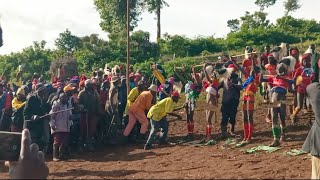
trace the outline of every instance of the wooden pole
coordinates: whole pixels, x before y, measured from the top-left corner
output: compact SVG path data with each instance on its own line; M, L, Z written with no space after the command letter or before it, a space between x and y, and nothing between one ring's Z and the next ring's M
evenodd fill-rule
M129 74L130 58L130 0L127 0L127 56L126 73L126 80L127 90L127 94L131 93L130 92Z

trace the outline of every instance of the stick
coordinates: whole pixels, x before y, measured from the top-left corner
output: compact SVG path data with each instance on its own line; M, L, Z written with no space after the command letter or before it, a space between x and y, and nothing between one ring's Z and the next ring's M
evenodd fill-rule
M115 117L115 115L113 115L113 117L108 129L106 136L108 136L109 133L112 125L114 121Z
M38 120L45 118L45 117L53 115L59 113L71 110L75 109L73 108L69 108L69 109L57 111L49 114L43 115L45 116L40 116ZM26 120L26 122L34 121L36 120Z
M18 135L22 135L22 133L18 132L12 132L4 131L0 131L0 134L11 134Z

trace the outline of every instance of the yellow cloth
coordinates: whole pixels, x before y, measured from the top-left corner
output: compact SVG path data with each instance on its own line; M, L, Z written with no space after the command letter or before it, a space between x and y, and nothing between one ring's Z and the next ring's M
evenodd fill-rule
M145 91L141 93L130 107L129 106L129 111L134 113L135 112L144 112L145 110L149 110L151 108L152 104L153 95L152 95L150 91Z
M21 95L26 96L25 91L24 89L20 88L17 90L17 95Z
M24 106L26 102L19 101L17 98L14 98L12 101L12 108L18 110L16 109L20 109L23 105Z
M19 81L15 80L10 84L14 83L16 86L21 87L23 85L22 81Z
M139 95L140 94L139 91L138 87L136 87L132 89L129 94L127 98L127 103L125 111L126 115L127 113L128 108L133 104L133 103L137 98Z
M147 115L147 117L155 121L159 121L169 113L173 112L174 108L174 103L171 97L169 97L162 100L153 106L152 106Z

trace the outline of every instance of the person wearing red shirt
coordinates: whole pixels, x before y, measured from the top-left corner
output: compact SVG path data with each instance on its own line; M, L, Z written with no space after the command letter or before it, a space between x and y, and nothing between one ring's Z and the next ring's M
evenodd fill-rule
M296 124L297 118L297 114L299 113L303 106L304 101L306 94L306 89L309 84L311 84L315 76L315 74L312 69L311 66L311 59L312 55L310 54L304 54L302 57L301 62L302 60L301 65L295 72L294 77L295 82L295 87L297 94L297 105L292 114L290 117L293 124ZM310 109L312 108L308 107L308 111ZM310 121L311 121L310 117L309 120Z
M245 75L245 79L247 79L249 77L251 69L252 63L253 62L252 59L254 59L254 64L257 65L258 63L258 62L254 56L256 55L252 53L249 58L243 60L243 64L242 65L246 73Z
M275 147L280 145L280 141L283 141L285 137L285 129L286 125L285 121L286 115L286 103L285 105L287 90L291 88L291 84L293 84L293 80L288 76L287 66L285 64L281 63L277 65L277 75L272 77L266 78L261 77L261 82L268 82L272 83L273 86L270 93L271 94L271 98L270 100L273 106L271 108L272 130L274 138L274 140L272 144L270 144L270 147ZM279 127L278 118L280 115L280 122L281 120L280 129Z

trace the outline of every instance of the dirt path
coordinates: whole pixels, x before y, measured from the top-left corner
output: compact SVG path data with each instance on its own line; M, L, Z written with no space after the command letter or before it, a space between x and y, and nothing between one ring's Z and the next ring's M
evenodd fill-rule
M121 179L144 178L163 178L167 179L198 178L296 178L303 179L310 178L311 174L311 164L310 160L306 154L292 157L284 155L284 153L293 149L300 149L309 129L305 124L307 120L302 120L300 127L288 127L288 140L281 145L281 149L272 153L261 152L254 154L244 154L241 150L260 145L268 145L272 142L271 124L266 123L264 119L266 112L266 105L260 105L255 115L255 131L253 143L243 148L234 148L234 145L224 147L225 141L220 142L216 145L204 147L196 147L193 145L177 145L173 147L159 147L156 149L144 151L142 145L119 147L108 147L95 153L85 153L74 156L73 159L67 162L55 162L49 161L50 174L49 178L62 179L76 178L83 179L91 178L96 179L117 178ZM186 125L184 121L180 120L170 121L170 132L169 136L171 141L175 141L185 135L186 131ZM205 113L201 110L196 112L195 117L195 127L199 140L205 129ZM237 133L242 136L241 112L237 115ZM214 125L215 138L218 136L220 118ZM0 178L7 178L6 168L1 167ZM197 108L202 109L206 104L199 102ZM219 113L218 117L221 117Z

